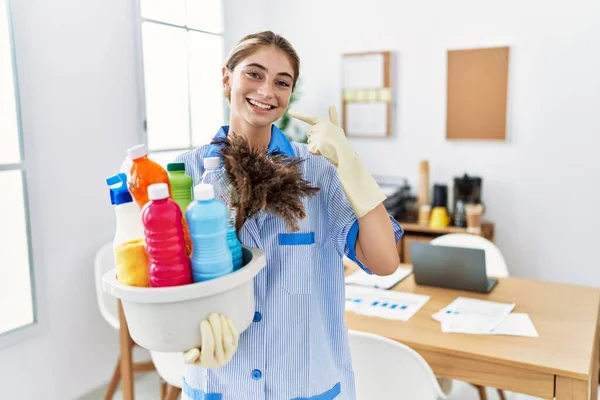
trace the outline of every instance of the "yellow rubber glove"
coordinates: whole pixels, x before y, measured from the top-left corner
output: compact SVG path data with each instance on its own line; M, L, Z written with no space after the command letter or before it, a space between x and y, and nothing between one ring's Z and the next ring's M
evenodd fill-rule
M306 116L289 109L288 115L312 125L307 134L308 138L308 149L310 153L322 155L336 167L342 186L353 209L358 218L365 215L386 199L385 195L374 179L370 174L346 138L344 131L339 126L336 108L332 105L329 109L329 121L316 117Z
M201 328L202 344L200 349L196 348L185 352L183 356L184 363L206 368L217 368L226 364L230 361L238 347L239 334L231 320L226 316L216 313L210 313L208 320L201 321Z

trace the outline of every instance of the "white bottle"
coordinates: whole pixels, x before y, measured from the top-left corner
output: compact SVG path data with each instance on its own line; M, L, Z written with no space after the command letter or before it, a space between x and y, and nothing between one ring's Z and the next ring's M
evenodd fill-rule
M133 162L129 156L126 156L126 157L122 164L120 168L120 172L123 173L129 178L130 173Z
M201 183L206 184L211 184L214 189L214 198L220 200L228 207L228 202L225 197L227 193L224 193L224 181L225 177L223 171L220 171L221 167L221 161L219 157L208 157L203 159L204 167L204 172L201 179Z
M118 174L107 178L107 183L111 191L111 202L114 206L116 218L116 229L113 241L114 248L119 245L134 240L145 239L144 228L141 217L141 210L138 204L134 201L127 187L127 176L123 173Z

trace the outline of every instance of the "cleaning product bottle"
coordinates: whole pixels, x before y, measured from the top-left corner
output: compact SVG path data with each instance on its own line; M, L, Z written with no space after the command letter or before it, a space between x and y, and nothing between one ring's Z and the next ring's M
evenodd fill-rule
M236 216L236 212L234 209L230 209L229 211L227 231L227 243L232 255L232 261L234 270L240 269L243 265L242 245L238 238L235 226Z
M178 204L169 197L169 186L165 183L159 183L148 186L148 194L149 202L142 208L142 220L145 229L146 243L146 249L150 260L149 273L149 279L151 287L161 287L182 285L192 283L190 261L186 256L186 246L184 237L181 211Z
M121 163L120 172L125 174L129 180L129 177L133 163L129 156L126 156L126 157L122 164Z
M148 158L148 151L146 145L142 144L131 147L127 150L128 156L132 163L130 173L128 179L129 189L133 197L142 209L148 201L148 187L153 184L162 183L169 185L169 180L167 172L162 166ZM168 186L170 196L170 192L171 188Z
M215 199L213 186L209 184L199 184L194 187L194 201L188 208L186 214L193 245L193 251L191 259L192 273L194 282L204 281L216 278L231 273L233 269L232 256L228 246L227 237L227 208L222 202Z
M129 189L133 197L142 209L148 201L148 187L153 184L160 183L168 184L169 196L171 196L171 190L169 178L167 171L157 163L148 158L148 151L146 145L140 144L127 149L128 157L132 162L131 170L128 177ZM188 258L191 254L192 250L192 245L187 226L186 221L182 219L184 238L186 245L186 254Z
M183 223L184 235L186 243L186 256L190 258L192 250L192 244L186 219L185 218L185 214L187 207L192 202L192 193L193 179L185 173L185 163L174 163L176 162L167 164L167 168L172 197L180 207L183 217Z
M116 229L113 241L113 247L118 281L126 285L149 287L148 272L148 259L145 251L144 228L142 223L140 207L134 201L127 188L127 176L123 173L119 173L106 179L110 191L111 203L114 207L116 218Z
M204 172L202 178L202 183L207 184L212 184L214 189L215 199L220 200L228 207L228 224L227 237L228 245L232 254L233 265L235 270L241 267L243 263L242 256L242 246L237 236L235 227L236 213L234 209L230 207L228 199L229 190L226 186L226 178L224 171L220 171L221 165L221 161L219 157L208 157L204 159Z
M185 164L181 162L175 162L167 164L168 177L170 182L172 197L177 203L179 206L184 216L188 206L192 201L192 194L193 180L185 171Z
M225 181L224 183L225 176L223 172L224 171L220 171L221 165L221 161L219 157L206 157L203 162L204 168L204 172L201 179L201 183L213 185L214 189L214 195L215 199L223 201L228 206L227 192L225 190Z

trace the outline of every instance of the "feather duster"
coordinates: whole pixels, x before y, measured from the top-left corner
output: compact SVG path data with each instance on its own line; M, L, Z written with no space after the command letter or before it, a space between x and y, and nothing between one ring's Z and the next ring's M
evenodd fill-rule
M230 132L227 138L221 138L213 140L213 144L220 146L227 179L231 188L230 201L232 206L237 210L236 223L236 230L240 229L246 219L251 217L261 210L272 213L283 219L288 230L299 231L298 221L306 217L306 213L301 198L314 196L320 189L311 185L303 178L301 168L302 159L294 157L288 157L279 152L268 153L266 149L252 149L244 136Z

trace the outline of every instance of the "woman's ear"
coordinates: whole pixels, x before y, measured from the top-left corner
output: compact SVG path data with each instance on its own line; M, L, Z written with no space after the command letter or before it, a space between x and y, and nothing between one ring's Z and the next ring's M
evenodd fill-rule
M226 67L226 66L222 68L222 72L223 78L222 76L223 92L224 96L227 101L230 102L231 98L231 74L228 67Z
M224 90L225 90L229 89L230 85L230 72L229 70L226 66L222 68L222 81Z

